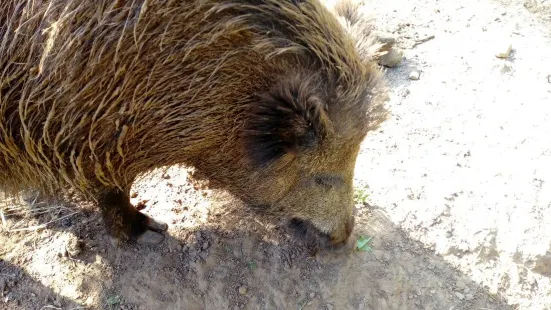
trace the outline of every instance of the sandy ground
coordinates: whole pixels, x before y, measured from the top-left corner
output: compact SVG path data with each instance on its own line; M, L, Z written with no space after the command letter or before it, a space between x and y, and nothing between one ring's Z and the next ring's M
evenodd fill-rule
M357 165L356 178L358 198L355 237L371 236L371 252L312 253L290 237L274 220L248 214L245 208L226 194L192 182L184 168L172 167L165 171L155 171L135 184L133 203L146 202L144 212L170 224L169 235L162 246L113 248L105 234L98 213L87 206L71 207L34 201L35 213L49 210L36 217L18 217L16 207L5 208L0 237L0 309L446 309L551 309L551 60L551 1L449 1L425 0L391 1L367 1L364 9L375 16L378 29L396 35L396 46L405 49L405 59L399 67L386 70L391 89L389 105L393 117L365 140ZM511 45L514 50L506 60L494 56ZM420 72L420 80L408 80L411 71ZM57 218L45 228L41 226Z

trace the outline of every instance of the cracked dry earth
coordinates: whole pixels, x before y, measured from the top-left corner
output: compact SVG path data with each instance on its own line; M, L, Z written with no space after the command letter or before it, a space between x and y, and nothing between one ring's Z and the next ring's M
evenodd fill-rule
M71 207L34 201L35 217L21 216L15 206L4 207L3 227L0 233L0 309L447 309L551 309L551 14L551 1L443 1L431 0L389 1L366 1L362 8L374 15L377 28L396 37L395 46L404 50L404 59L398 67L387 69L392 117L379 129L366 137L357 163L356 180L359 195L354 236L372 236L370 252L311 253L291 238L271 219L248 215L244 207L228 195L191 181L185 168L176 167L155 171L134 185L133 203L145 207L144 212L170 224L169 235L162 246L113 248L104 232L98 213L84 203ZM512 52L505 60L494 56L511 44ZM419 80L409 80L412 71L419 72Z

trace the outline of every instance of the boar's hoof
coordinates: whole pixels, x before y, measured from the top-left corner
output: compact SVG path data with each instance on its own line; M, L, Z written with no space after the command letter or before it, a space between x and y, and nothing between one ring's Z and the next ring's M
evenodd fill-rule
M144 232L140 234L136 237L136 243L143 245L152 245L161 243L166 237L161 233L168 229L168 224L164 223L154 220L153 218L147 217L146 222L146 228Z

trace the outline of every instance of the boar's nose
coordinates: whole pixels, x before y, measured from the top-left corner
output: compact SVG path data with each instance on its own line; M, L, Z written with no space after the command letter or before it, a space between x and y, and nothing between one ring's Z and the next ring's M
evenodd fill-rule
M346 245L353 230L355 222L355 220L354 216L350 216L344 224L343 228L332 235L331 238L330 244L334 247L341 247L345 245Z

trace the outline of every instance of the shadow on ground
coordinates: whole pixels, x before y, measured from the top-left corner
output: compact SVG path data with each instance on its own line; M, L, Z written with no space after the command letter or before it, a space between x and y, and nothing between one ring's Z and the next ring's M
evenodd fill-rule
M311 251L287 235L285 230L272 219L247 214L246 209L227 195L222 193L214 195L207 222L193 229L178 229L176 224L180 219L174 218L163 245L150 247L125 245L119 248L112 247L96 212L84 212L72 218L70 225L58 223L38 233L1 233L0 238L10 247L2 250L2 273L14 277L6 282L8 301L4 299L0 305L9 309L44 309L49 305L57 309L75 309L80 306L94 309L371 309L511 309L495 296L491 296L481 287L452 268L440 257L423 248L421 244L411 240L392 223L378 207L358 206L355 239L359 235L373 236L371 244L372 252L345 251L333 252L321 252L313 257ZM151 213L156 213L152 206Z

